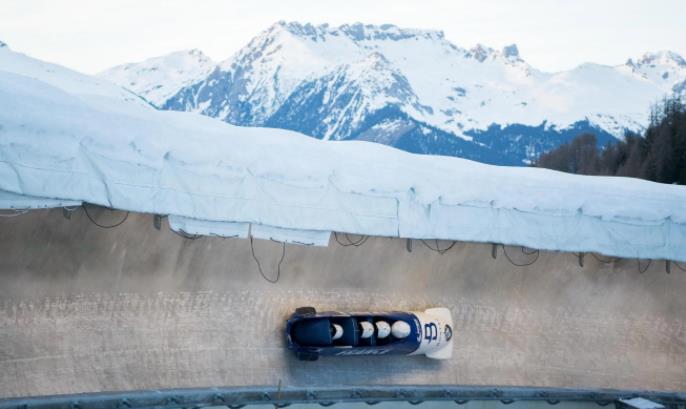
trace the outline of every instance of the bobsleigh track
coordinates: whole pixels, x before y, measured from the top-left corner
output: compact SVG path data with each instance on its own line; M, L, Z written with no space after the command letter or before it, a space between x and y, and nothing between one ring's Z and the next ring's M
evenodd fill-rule
M669 275L664 261L613 260L586 253L581 263L577 254L523 251L517 247L498 247L495 260L491 244L457 243L442 255L416 239L340 237L325 247L310 247L255 240L252 248L266 276L273 278L283 254L280 279L273 285L261 278L248 239L182 238L163 224L161 230L154 229L152 215L132 213L123 224L110 230L95 226L80 209L65 219L61 209L34 211L0 221L0 398L144 389L267 386L339 388L384 385L491 385L541 387L641 389L671 391L686 390L686 271L672 262ZM338 310L408 310L439 306L451 308L455 325L455 347L452 361L434 361L421 357L353 357L301 363L286 350L283 332L285 320L295 307L305 305ZM92 213L99 222L113 223L124 213L99 210ZM447 249L450 242L425 243Z

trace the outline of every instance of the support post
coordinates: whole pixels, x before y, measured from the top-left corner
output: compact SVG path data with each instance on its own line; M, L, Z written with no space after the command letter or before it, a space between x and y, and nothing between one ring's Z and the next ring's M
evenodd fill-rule
M162 216L157 214L155 214L153 220L153 224L155 229L159 231L161 230L162 222Z

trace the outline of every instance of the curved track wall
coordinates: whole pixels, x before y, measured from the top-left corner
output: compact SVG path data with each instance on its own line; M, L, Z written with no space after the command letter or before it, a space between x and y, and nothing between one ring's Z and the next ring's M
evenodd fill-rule
M361 385L519 385L549 387L686 390L686 273L675 267L666 275L664 262L654 262L641 274L635 259L604 263L587 255L582 269L574 254L542 252L534 265L514 267L499 248L497 260L491 259L491 245L459 243L442 255L414 240L411 253L402 239L370 238L360 246L342 247L333 240L327 248L287 245L279 283L269 284L259 276L248 240L211 238L185 239L163 227L157 232L149 215L133 214L117 229L103 230L93 225L80 209L67 221L58 210L36 211L0 222L0 397L188 387L274 385L281 381L285 387L343 387ZM452 310L455 322L455 349L452 361L439 362L420 357L356 357L299 363L285 348L282 327L291 310L300 305L313 305L320 309L417 309L445 305ZM282 244L255 240L254 251L268 276L274 273L282 252ZM515 262L527 263L533 258L514 247L507 250ZM106 224L118 216L95 210L93 216Z

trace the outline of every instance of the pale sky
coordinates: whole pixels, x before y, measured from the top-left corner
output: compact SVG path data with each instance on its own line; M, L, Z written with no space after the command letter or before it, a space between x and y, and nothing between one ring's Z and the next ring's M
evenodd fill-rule
M523 58L535 67L549 71L568 69L587 61L612 65L624 63L628 57L637 57L648 51L670 49L686 57L686 2L682 0L485 0L478 1L406 0L263 0L241 1L195 0L2 0L0 7L0 39L13 49L40 59L56 62L87 73L95 73L120 63L136 61L182 49L199 48L217 61L227 58L260 32L278 20L333 24L360 22L374 24L390 23L403 27L444 30L447 39L459 46L468 48L478 43L497 48L516 42Z

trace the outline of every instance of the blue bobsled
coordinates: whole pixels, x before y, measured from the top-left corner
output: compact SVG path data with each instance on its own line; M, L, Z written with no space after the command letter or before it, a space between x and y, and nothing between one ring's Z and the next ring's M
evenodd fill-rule
M404 312L400 311L380 312L347 313L331 311L318 312L312 307L299 307L287 321L286 332L288 348L294 351L299 360L313 361L322 356L391 355L423 355L435 359L449 359L452 355L453 322L450 312L447 308L431 308L421 312Z

